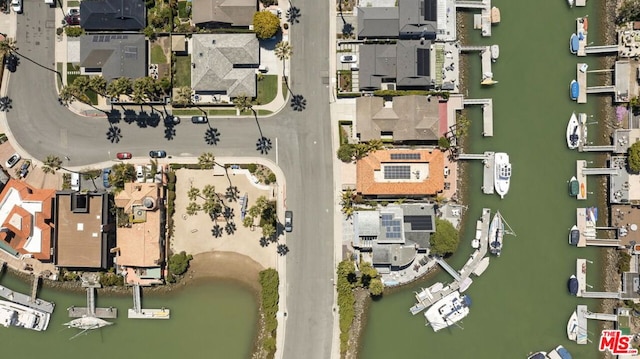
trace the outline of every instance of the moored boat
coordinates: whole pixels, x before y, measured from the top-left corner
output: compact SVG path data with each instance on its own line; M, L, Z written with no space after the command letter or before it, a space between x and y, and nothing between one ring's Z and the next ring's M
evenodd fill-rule
M581 140L580 135L580 125L577 116L573 112L568 123L566 131L566 137L567 145L569 149L574 149L578 148Z
M489 236L488 234L489 246L490 252L495 255L500 256L503 243L504 229L504 223L501 216L499 212L496 212L490 224L489 229Z
M574 0L567 0L570 7L573 7L574 3Z
M570 179L569 184L569 192L570 196L576 197L578 195L579 191L579 182L575 176L574 176Z
M575 33L573 33L570 38L570 50L571 54L576 54L578 50L579 46L579 39L577 34Z
M573 225L573 226L570 231L569 236L569 244L572 245L576 246L578 243L580 237L580 233L578 228L577 225Z
M493 85L499 82L490 78L486 78L481 81L481 85L488 86Z
M91 316L84 316L79 318L78 318L71 321L63 324L69 328L75 328L85 330L97 329L106 326L114 324L100 318L95 317Z
M578 280L576 276L575 275L571 275L568 282L568 289L570 294L573 295L577 295L578 290L579 286Z
M577 312L573 311L572 315L571 315L567 325L567 335L568 339L572 341L576 341L577 340L578 330L578 321Z
M543 351L539 351L531 354L526 358L529 359L546 359L547 357L547 353Z
M490 49L491 59L494 63L499 57L499 45L495 44L493 45L491 45Z
M512 169L508 154L500 152L494 154L495 173L494 178L494 186L496 191L502 199L506 195L509 189L510 183L510 178L512 173Z
M0 300L0 324L6 327L16 327L39 331L43 331L47 329L50 318L50 314L39 310L8 301Z
M464 295L461 295L457 290L444 297L429 308L425 313L425 317L435 332L450 326L461 320L469 314L469 309L471 302L468 296Z
M575 101L578 98L579 94L579 85L578 83L575 79L571 81L570 86L570 98Z
M494 24L500 23L501 19L500 9L494 6L491 9L491 22Z
M568 350L561 345L560 345L546 355L550 359L572 359L572 357Z
M490 257L484 257L478 264L476 268L473 270L473 274L477 275L475 276L480 276L488 267L490 261Z

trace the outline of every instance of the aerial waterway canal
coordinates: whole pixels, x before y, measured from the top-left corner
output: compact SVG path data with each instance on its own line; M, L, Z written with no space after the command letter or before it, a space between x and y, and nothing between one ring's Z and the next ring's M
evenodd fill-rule
M480 38L480 30L472 30L472 22L466 22L467 34L465 44L476 45L500 44L500 57L493 67L494 79L500 82L490 88L480 88L480 58L476 55L466 55L470 66L466 83L469 98L493 98L494 134L493 138L483 138L480 110L468 111L471 120L469 152L502 151L509 154L513 168L510 190L504 200L482 194L482 164L478 161L470 162L467 173L467 211L459 252L448 261L455 269L462 268L472 250L470 243L483 207L499 210L518 237L506 236L501 258L492 257L489 267L482 276L476 279L467 292L472 300L471 312L460 325L464 328L453 327L434 333L425 323L424 315L411 316L409 309L415 302L413 292L438 281L447 283L452 278L443 272L371 303L360 349L360 358L525 358L530 352L540 350L548 351L560 344L568 348L575 358L598 358L597 342L599 335L597 323L589 321L589 337L594 343L580 346L568 340L566 334L567 321L577 304L585 304L597 312L599 301L571 297L567 290L567 279L575 270L576 257L591 259L589 284L599 291L601 262L596 249L570 247L567 242L568 230L576 221L576 208L596 204L596 195L590 195L588 200L579 202L568 195L568 181L575 172L577 159L594 160L603 155L580 153L566 149L565 131L571 112L576 111L597 115L600 101L590 94L587 104L579 105L569 100L569 83L576 75L577 58L569 53L569 37L575 30L575 17L589 15L589 40L601 45L600 1L587 1L587 7L569 9L565 0L521 1L494 0L493 4L501 9L502 23L493 27L492 38ZM599 58L592 57L579 59L588 63L591 69L598 68ZM590 142L599 137L596 123L589 126ZM589 191L598 191L596 177L589 179ZM602 80L590 74L589 85L595 85Z

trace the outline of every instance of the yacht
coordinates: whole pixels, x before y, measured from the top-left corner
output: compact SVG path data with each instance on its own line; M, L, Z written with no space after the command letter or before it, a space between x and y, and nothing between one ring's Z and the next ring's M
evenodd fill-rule
M0 300L0 324L6 327L16 327L34 330L37 331L43 331L47 329L50 318L50 314L36 309L27 307L13 302Z
M504 230L505 226L501 216L499 212L496 212L490 224L489 229L488 239L490 252L495 255L500 256L503 242Z
M465 295L463 297L457 290L444 297L429 308L425 313L425 317L435 332L450 326L461 320L469 314L469 307L471 303L469 297Z
M568 123L566 131L566 137L567 145L569 149L575 149L579 147L580 141L580 124L577 117L573 112Z
M502 199L506 195L509 189L510 183L510 178L512 173L512 169L508 154L499 152L494 154L494 163L496 172L494 179L494 186L496 191Z

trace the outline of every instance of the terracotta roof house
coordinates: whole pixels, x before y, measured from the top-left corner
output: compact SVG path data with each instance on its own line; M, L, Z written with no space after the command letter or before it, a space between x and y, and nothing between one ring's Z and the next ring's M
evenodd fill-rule
M125 267L159 268L164 262L164 249L166 222L166 214L164 202L162 185L157 183L125 183L124 190L117 194L115 198L116 206L122 209L129 217L129 222L127 226L117 228L117 265Z
M362 252L371 252L373 265L380 271L385 272L392 270L400 270L409 266L415 259L417 252L426 252L430 245L430 235L435 232L435 210L433 205L420 203L415 204L393 205L384 206L374 211L355 211L353 218L354 230L353 247L358 249Z
M80 19L80 27L86 31L139 31L146 27L146 11L145 2L141 0L84 0L80 2L80 12L82 15Z
M141 34L102 34L97 34L83 35L80 39L80 65L85 74L100 74L108 81L121 77L125 77L133 79L143 77L147 75L147 61L146 57L147 49L145 36Z
M52 235L53 233L52 212L55 189L36 189L23 182L14 179L10 179L0 194L0 249L14 256L29 254L40 261L51 262Z
M422 90L436 85L432 80L432 64L435 65L434 57L436 52L431 51L431 42L427 40L400 40L395 44L363 44L359 46L359 89L364 90L384 89L382 83L392 83L394 88L385 89L418 89Z
M59 267L78 269L107 269L113 265L113 257L110 252L116 242L109 223L109 197L107 193L83 193L67 191L56 192L56 216L54 254L54 264Z
M371 153L367 156L357 161L357 177L356 192L366 197L389 198L407 197L422 198L436 195L444 190L444 164L445 154L438 149L416 149L412 150L406 149L379 150Z
M200 27L249 27L253 22L253 16L258 10L258 2L255 0L192 0L192 19L193 23Z
M259 66L260 60L259 41L254 34L239 34L194 34L192 38L193 45L192 54L191 84L196 93L207 94L219 94L234 97L246 95L254 98L257 94L256 70Z
M433 97L411 95L393 97L392 101L385 101L383 97L369 96L356 98L356 123L357 137L362 141L369 141L375 139L381 139L397 143L414 144L431 144L436 145L440 135L441 116L446 123L446 112L443 117L440 112L442 108L437 98Z

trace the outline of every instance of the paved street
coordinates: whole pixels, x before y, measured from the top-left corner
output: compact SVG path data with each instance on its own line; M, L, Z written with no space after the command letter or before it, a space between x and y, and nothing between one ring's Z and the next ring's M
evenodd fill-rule
M328 30L329 3L306 0L292 4L302 9L300 23L293 25L289 37L293 47L290 84L294 93L303 95L307 102L305 111L293 112L288 105L280 114L259 120L263 134L272 140L273 148L266 157L280 166L286 177L286 207L294 212L294 231L286 236L290 251L287 257L286 297L281 299L286 306L286 339L284 349L278 356L285 358L327 359L332 356L333 304L333 187L332 161L334 154L331 145L329 105L329 89L323 79L329 68L329 34ZM14 145L22 153L41 160L50 154L70 157L69 166L82 166L115 158L115 152L128 151L137 156L147 156L150 149L165 149L171 157L194 156L209 150L218 156L257 156L255 143L260 134L253 118L211 119L210 126L218 129L221 135L219 144L215 147L206 145L203 138L207 125L195 125L186 120L175 127L176 133L172 140L165 139L164 125L143 127L121 121L114 125L121 128L122 137L118 143L111 143L105 136L110 126L106 119L77 116L58 103L53 72L22 58L17 71L11 74L7 95L13 100L13 107L6 117ZM21 54L40 64L54 68L54 47L56 42L54 12L61 10L48 8L41 0L25 0L25 14L18 16L17 45Z

